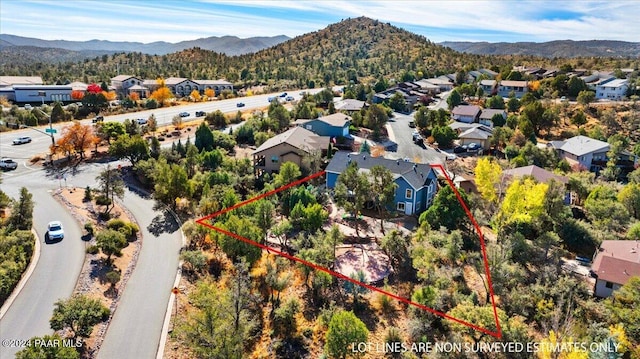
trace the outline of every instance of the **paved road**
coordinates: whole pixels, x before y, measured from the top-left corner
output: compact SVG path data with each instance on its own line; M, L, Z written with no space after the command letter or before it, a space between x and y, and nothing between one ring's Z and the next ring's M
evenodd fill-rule
M108 330L102 346L98 354L98 358L155 358L162 330L164 317L178 267L179 252L182 242L178 225L170 214L152 210L154 201L127 190L124 200L128 209L133 213L140 226L144 240L137 265L126 287Z
M13 339L26 340L35 336L40 336L53 333L48 322L53 312L54 304L57 300L68 298L73 291L83 263L85 244L81 239L82 231L75 219L51 195L50 190L56 187L57 183L53 182L44 176L43 172L39 171L18 176L10 177L3 176L2 190L17 199L20 186L26 186L33 195L34 203L34 226L38 235L38 239L42 244L40 258L31 277L4 316L0 321L0 339ZM65 232L65 238L57 243L45 243L44 239L47 223L53 220L60 220L63 224ZM21 348L12 348L0 346L0 358L12 358Z
M240 110L244 111L263 108L269 105L268 98L277 96L281 93L268 94L216 101L196 103L171 107L110 116L105 116L104 121L113 121L122 122L126 119L148 118L151 114L155 115L159 125L171 124L172 118L182 112L187 112L191 115L183 119L187 121L195 119L195 111L213 112L219 110L225 113L234 113ZM51 142L51 137L33 129L22 129L20 130L0 133L0 157L10 157L17 161L26 160L38 153L48 153ZM301 91L305 91L311 94L319 93L323 88L290 91L288 96L293 96L295 100L299 100ZM29 136L33 139L31 143L16 146L12 145L13 139L20 136ZM53 137L57 139L60 135L62 130L69 123L60 123L52 126L58 131ZM79 121L84 124L91 124L91 119ZM43 131L49 126L39 126L38 130ZM245 107L236 107L239 102L245 103ZM285 99L278 97L281 102Z
M413 114L407 115L395 112L393 118L388 122L387 127L388 131L390 129L393 134L394 140L398 145L397 152L387 152L386 157L393 158L398 158L402 159L407 158L411 161L417 161L421 163L444 163L444 156L433 149L429 147L419 146L413 142L412 132L416 129L409 127L409 122L414 120Z

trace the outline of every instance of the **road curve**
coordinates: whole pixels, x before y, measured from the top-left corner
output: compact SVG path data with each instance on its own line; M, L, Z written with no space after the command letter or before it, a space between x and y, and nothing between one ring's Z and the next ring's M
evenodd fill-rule
M33 195L34 205L34 227L42 246L39 260L31 276L13 302L0 322L0 338L5 345L5 339L26 340L36 336L41 336L53 333L48 322L52 315L55 302L60 299L66 299L72 294L83 264L85 244L81 239L82 231L78 222L67 212L65 207L55 200L47 188L28 188ZM53 220L60 220L63 224L65 232L65 237L62 241L55 243L45 243L44 239L47 223ZM13 358L16 352L23 348L12 346L0 345L0 358ZM3 189L16 199L18 193L13 193L18 186L12 186L11 179L4 178Z
M154 200L128 190L123 198L127 209L132 212L140 227L144 241L141 249L136 267L125 288L118 306L107 331L104 341L96 358L155 358L162 331L163 323L169 299L178 267L180 249L182 245L181 231L174 218L167 212L154 210Z

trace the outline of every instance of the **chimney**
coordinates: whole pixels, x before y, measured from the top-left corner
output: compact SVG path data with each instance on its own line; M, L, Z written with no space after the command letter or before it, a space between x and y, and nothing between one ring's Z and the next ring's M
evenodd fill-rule
M366 155L363 155L363 160L366 160Z
M413 168L414 172L417 172L417 165L415 164L414 163Z
M397 165L399 165L400 161L398 158L396 162L397 162Z

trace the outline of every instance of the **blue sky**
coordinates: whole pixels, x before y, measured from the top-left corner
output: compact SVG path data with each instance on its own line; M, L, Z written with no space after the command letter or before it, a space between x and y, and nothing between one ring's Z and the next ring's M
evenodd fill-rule
M597 1L533 1L523 0L463 1L453 0L445 1L427 0L397 1L269 0L220 1L216 0L181 1L159 0L118 1L104 0L1 0L0 13L0 33L52 40L87 40L136 41L146 43L157 41L177 42L212 36L234 35L240 37L287 35L292 37L321 29L332 23L351 17L365 16L392 24L422 35L435 42L448 41L480 41L499 42L603 39L610 40L640 41L640 23L637 18L640 13L640 0Z

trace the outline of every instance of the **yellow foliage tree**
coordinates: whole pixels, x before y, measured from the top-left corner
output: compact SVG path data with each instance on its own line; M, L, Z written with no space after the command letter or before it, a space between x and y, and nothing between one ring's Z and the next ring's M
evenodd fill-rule
M162 106L164 105L167 100L174 97L173 93L171 91L166 85L164 79L160 78L158 78L156 83L160 86L150 95L150 98L154 99Z
M79 154L82 160L84 157L84 151L88 149L99 142L99 138L94 134L92 125L84 125L77 121L75 121L72 125L66 126L62 131L62 136L56 141L56 145L52 150L58 153L62 153L69 155L74 152Z
M531 91L537 91L540 87L540 81L536 80L537 81L533 81L529 82L529 87Z
M101 92L107 101L112 101L116 99L117 97L115 91L111 91L107 92L108 91L103 91Z
M201 101L201 96L198 90L194 89L190 94L190 96L193 100L197 102Z
M499 164L487 157L479 159L475 168L475 180L478 190L484 199L490 202L496 203L498 199L496 186L497 187L501 180L502 170Z
M133 101L137 101L140 100L140 96L137 92L133 92L129 94L129 98Z
M549 336L545 338L539 343L538 358L541 359L588 359L588 351L580 348L575 348L573 345L574 341L573 338L567 338L559 339L554 331L550 331Z
M246 96L252 96L254 95L252 90L250 89L249 88L246 92Z
M204 92L205 96L207 96L209 98L214 98L215 96L215 91L213 89L209 88L207 88Z
M516 222L530 223L533 219L537 218L544 213L544 204L546 193L548 189L548 185L543 183L536 183L531 177L513 182L507 189L505 197L498 215L498 223L505 224Z

